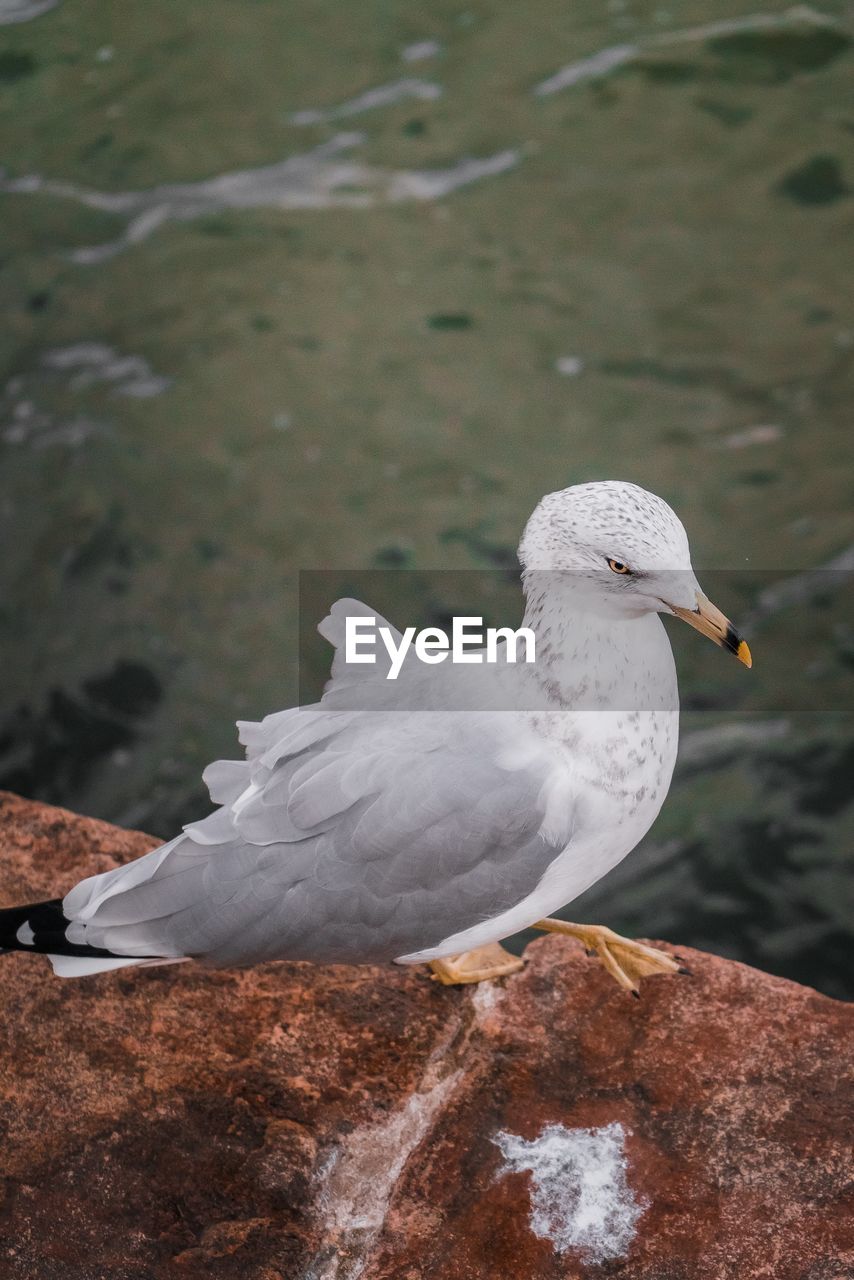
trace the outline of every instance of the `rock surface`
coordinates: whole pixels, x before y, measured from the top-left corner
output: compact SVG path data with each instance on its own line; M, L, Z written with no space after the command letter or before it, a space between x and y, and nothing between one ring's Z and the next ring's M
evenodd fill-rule
M419 970L272 965L250 972L207 973L187 966L121 972L63 983L40 958L3 956L0 1052L3 1193L0 1202L0 1274L9 1280L298 1280L517 1280L617 1276L632 1280L838 1280L854 1274L851 1127L854 1105L854 1009L732 962L680 948L693 976L649 979L638 1001L628 998L577 944L549 936L532 945L524 973L475 989L441 988ZM0 900L4 905L58 893L78 878L145 851L152 839L3 794L0 798Z

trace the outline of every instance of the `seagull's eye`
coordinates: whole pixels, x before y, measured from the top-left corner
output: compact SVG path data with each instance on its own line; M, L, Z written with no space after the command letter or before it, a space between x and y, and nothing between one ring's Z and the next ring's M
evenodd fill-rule
M629 574L630 570L626 564L612 558L608 558L608 567L614 572L618 574L625 575Z

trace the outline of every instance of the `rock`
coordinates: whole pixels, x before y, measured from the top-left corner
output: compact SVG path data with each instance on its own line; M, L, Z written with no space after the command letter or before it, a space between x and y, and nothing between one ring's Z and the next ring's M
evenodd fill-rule
M0 1208L0 1275L11 1280L458 1280L618 1276L631 1280L840 1280L854 1269L851 1140L854 1011L850 1007L740 965L680 947L693 976L649 978L638 1001L627 997L574 942L547 936L530 947L525 971L501 983L463 989L440 987L419 970L271 965L253 971L210 973L185 965L60 981L43 960L15 954L1 958L0 1081L4 1194ZM0 859L4 905L55 894L78 878L139 854L155 841L6 794L0 796Z

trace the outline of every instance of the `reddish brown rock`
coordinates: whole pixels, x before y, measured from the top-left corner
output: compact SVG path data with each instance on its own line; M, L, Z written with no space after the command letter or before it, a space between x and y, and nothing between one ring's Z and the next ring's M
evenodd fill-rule
M638 1002L626 996L576 944L550 936L533 945L526 971L501 983L466 989L440 988L418 970L274 965L250 972L207 973L188 966L119 972L76 981L54 979L45 961L15 954L1 958L0 1103L3 1197L0 1206L0 1275L7 1280L431 1280L518 1280L618 1276L626 1280L839 1280L854 1274L851 1132L854 1011L814 992L730 962L684 950L694 976L649 979ZM7 904L57 893L79 877L143 852L153 840L6 795L0 798L0 902Z

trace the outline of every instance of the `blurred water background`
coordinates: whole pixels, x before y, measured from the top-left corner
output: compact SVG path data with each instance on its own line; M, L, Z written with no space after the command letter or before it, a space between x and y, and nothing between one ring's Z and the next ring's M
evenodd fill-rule
M209 759L236 754L233 721L285 706L297 696L298 570L389 570L409 569L500 569L515 619L514 548L525 519L541 493L589 478L628 478L662 493L686 520L701 581L748 635L757 666L748 674L696 636L676 635L684 710L682 758L668 804L643 846L567 914L710 949L850 997L854 813L852 432L852 5L829 0L816 9L745 0L716 4L577 0L307 3L303 0L153 0L134 8L90 0L0 0L0 658L0 786L165 836L207 808L199 773ZM432 614L452 607L438 586Z

